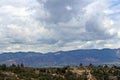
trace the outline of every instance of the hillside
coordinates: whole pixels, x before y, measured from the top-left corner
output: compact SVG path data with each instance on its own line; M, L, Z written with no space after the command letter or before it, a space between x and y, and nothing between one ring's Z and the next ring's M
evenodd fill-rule
M119 59L120 50L118 49L100 49L102 50L96 49L89 49L85 50L79 50L65 51L53 52L44 54L40 53L32 52L19 52L13 53L11 52L0 54L0 64L5 64L9 65L14 64L19 64L23 63L25 66L32 67L52 67L72 65L79 65L80 63L84 63L82 64L87 65L91 63L95 65L96 65L113 64L118 65Z
M120 67L115 66L109 67L107 65L103 66L93 66L92 64L88 66L81 66L83 65L71 67L69 66L58 68L33 68L25 67L22 65L14 65L14 64L8 67L7 66L3 64L4 65L0 65L0 80L120 80Z

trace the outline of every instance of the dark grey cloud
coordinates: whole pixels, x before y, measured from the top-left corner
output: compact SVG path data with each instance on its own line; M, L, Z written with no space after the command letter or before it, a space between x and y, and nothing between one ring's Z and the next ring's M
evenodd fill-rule
M87 34L84 34L88 36L88 39L95 40L105 40L113 38L116 36L116 33L112 34L109 33L108 30L105 29L107 28L101 27L105 25L101 25L103 24L101 22L105 19L99 19L99 17L95 16L96 17L92 17L86 22L85 29Z
M52 23L57 24L61 22L66 22L70 21L74 16L75 18L75 15L79 15L77 14L82 12L82 10L81 9L86 5L89 3L90 3L90 1L80 0L45 0L47 1L43 3L44 5L44 9L49 12L50 16L50 17L46 19L47 23ZM39 0L37 1L41 3L43 1Z
M41 4L42 2L44 5L44 9L50 14L49 17L44 20L45 24L47 25L46 28L51 29L53 29L55 32L59 37L59 39L61 39L67 42L69 41L80 40L84 41L95 40L104 40L112 38L116 35L116 33L112 34L109 33L109 29L113 27L112 24L106 26L107 23L104 23L104 20L106 20L106 14L104 14L104 10L108 9L107 3L104 3L107 1L99 1L91 0L87 1L83 0L47 0L44 2L43 2L40 0L37 1ZM71 8L70 10L67 10L67 6ZM112 19L108 19L108 23L110 20ZM95 7L99 9L94 9ZM40 21L41 23L41 19L38 19ZM104 28L106 27L111 27L109 28ZM39 14L38 17L39 18ZM50 26L51 25L53 26Z

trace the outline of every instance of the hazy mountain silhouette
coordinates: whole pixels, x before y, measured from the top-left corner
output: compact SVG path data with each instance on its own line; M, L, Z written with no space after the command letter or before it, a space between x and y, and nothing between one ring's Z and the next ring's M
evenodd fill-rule
M32 52L17 52L13 53L11 52L0 54L0 64L5 64L9 65L14 64L19 64L23 63L25 66L34 67L49 67L58 66L75 65L79 65L80 63L84 63L82 64L87 65L91 63L95 65L112 64L117 64L117 63L119 60L120 49L100 49L102 50L98 49L87 49L81 50L82 49L78 50L64 51L53 52L44 54L40 53Z

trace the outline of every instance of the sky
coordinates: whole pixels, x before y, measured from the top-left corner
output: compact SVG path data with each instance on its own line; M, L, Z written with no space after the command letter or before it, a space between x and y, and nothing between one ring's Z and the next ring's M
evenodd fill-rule
M28 51L43 52L43 53L50 52L71 50L78 49L92 49L113 48L120 48L120 0L0 0L0 52L14 52L21 51L26 52Z

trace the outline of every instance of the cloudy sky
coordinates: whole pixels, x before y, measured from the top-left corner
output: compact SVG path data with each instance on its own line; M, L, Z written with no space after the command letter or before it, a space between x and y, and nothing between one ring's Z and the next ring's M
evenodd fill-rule
M0 52L5 52L28 51L47 52L65 50L82 49L86 49L99 48L97 49L106 48L120 48L120 0L0 0Z

